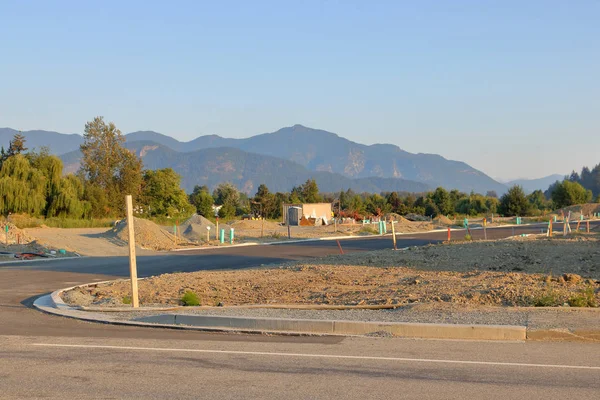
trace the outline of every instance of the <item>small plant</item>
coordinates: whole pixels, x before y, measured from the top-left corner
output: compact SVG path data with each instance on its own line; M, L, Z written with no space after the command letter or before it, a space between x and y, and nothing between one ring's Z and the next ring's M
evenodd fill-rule
M127 295L125 295L122 299L122 303L128 305L132 303L132 301L131 296Z
M271 238L275 239L279 239L282 238L283 235L279 232L276 231L272 232L271 237Z
M376 234L378 233L375 229L370 227L365 226L361 228L358 233L361 234Z
M574 295L569 298L568 303L571 307L597 307L598 305L595 299L595 291L593 286L589 285L586 289L582 290L579 294Z
M200 305L200 301L196 293L195 293L191 291L186 291L184 295L183 295L181 299L181 303L185 306L198 306Z
M467 241L471 241L472 239L472 238L471 234L467 233L466 235L465 233L464 239Z
M560 304L560 300L557 295L554 291L550 291L538 297L534 297L532 302L535 307L551 307L556 306Z

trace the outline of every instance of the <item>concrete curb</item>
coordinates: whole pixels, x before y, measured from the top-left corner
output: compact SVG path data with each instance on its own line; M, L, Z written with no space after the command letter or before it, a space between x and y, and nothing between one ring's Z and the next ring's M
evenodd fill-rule
M600 342L600 330L588 329L571 330L565 329L529 329L524 326L496 325L472 325L349 321L284 319L170 314L137 318L136 320L122 321L112 319L102 312L110 311L69 306L61 299L61 293L77 287L93 286L113 281L103 281L58 290L48 295L42 296L34 301L34 308L46 313L90 322L129 326L232 333L290 335L299 336L356 336L389 334L396 337L438 339L487 340L520 341L528 340L541 341L555 341ZM568 312L600 312L600 308L541 307L523 307L523 309L543 309ZM122 309L117 311L174 311L178 308L158 308ZM254 307L240 306L238 308L281 308L282 304L268 307L262 306ZM296 308L291 305L286 307Z
M92 322L120 325L146 327L193 330L211 332L222 332L314 336L359 336L386 333L396 337L438 339L484 340L525 341L527 337L526 327L521 326L434 324L398 323L350 321L310 320L208 316L173 314L145 317L130 321L119 321L108 318L102 314L85 311L66 305L60 298L60 290L36 299L33 304L36 309L49 314Z
M396 337L413 338L446 339L489 340L497 340L510 341L526 339L526 328L521 326L473 325L445 324L368 322L358 321L258 318L189 315L179 314L167 314L139 318L134 321L154 323L165 325L179 325L196 326L204 328L220 328L278 333L282 331L309 334L353 336L387 333Z
M79 260L87 258L90 258L90 256L77 256L75 257L68 257L48 258L44 258L29 260L21 260L16 258L10 261L0 261L0 265L7 264L13 264L32 263L49 262L56 261Z

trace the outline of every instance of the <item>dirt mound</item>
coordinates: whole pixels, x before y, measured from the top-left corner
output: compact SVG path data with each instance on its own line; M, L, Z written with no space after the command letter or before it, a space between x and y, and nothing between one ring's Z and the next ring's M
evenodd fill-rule
M405 217L407 220L415 222L426 222L430 221L430 218L425 216L412 213L410 213L405 216Z
M216 227L211 221L204 217L195 213L194 215L180 225L179 229L183 236L188 240L197 242L201 241L206 240L207 234L207 227L210 227L211 235L215 235L214 234Z
M263 220L242 220L240 221L235 221L231 223L231 228L232 226L235 230L254 229L262 229ZM270 230L277 229L280 225L276 222L264 220L264 230Z
M443 225L453 225L454 223L452 220L447 217L443 215L440 215L434 219L434 222L436 222Z
M175 248L175 237L170 233L153 222L144 219L134 218L134 225L136 246L146 249L155 250L169 250ZM128 225L126 219L116 222L115 226L103 235L111 241L115 241L121 245L126 245L128 242Z
M386 220L390 220L390 219L397 222L410 222L409 220L398 214L394 213L390 213L389 215L388 213Z
M23 244L32 242L34 239L25 234L24 232L11 222L3 221L0 224L0 242L3 244L9 244L9 245L18 243ZM7 237L6 230L7 225L8 227L8 235Z
M588 217L596 213L600 213L600 204L596 203L589 203L583 204L575 205L563 208L555 211L554 214L560 216L562 215L567 216L571 212L571 219L579 219L580 215L584 215L584 217Z

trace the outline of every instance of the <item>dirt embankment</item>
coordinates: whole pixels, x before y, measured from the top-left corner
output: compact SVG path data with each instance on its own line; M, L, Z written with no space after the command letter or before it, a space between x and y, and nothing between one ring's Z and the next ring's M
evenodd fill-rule
M406 251L382 251L335 256L308 262L289 264L278 268L224 272L201 272L163 275L140 281L140 299L143 304L179 304L180 297L187 291L195 292L203 305L296 304L360 305L367 304L450 303L470 305L521 306L541 305L556 306L578 299L590 306L600 301L600 243L595 239L568 241L555 239L524 242L512 241L441 245L410 249ZM122 304L121 299L129 293L129 282L123 281L88 289L79 289L67 295L65 299L84 304Z

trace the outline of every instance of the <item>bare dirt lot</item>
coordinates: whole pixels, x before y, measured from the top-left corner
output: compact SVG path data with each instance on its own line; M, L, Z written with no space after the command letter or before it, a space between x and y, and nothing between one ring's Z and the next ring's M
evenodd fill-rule
M560 238L531 240L512 240L441 245L413 248L403 251L381 251L334 256L303 263L292 263L274 268L223 272L202 272L163 275L140 281L140 300L142 304L178 305L183 294L189 291L196 293L202 305L297 304L360 305L402 305L416 303L446 303L479 306L548 306L564 305L594 307L600 300L600 241L594 237L579 237L568 240ZM122 299L129 294L129 282L121 281L87 289L78 289L64 294L65 301L75 304L122 305Z

